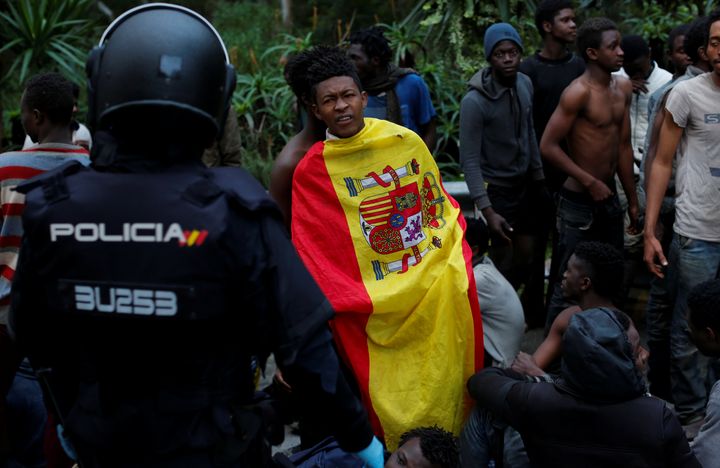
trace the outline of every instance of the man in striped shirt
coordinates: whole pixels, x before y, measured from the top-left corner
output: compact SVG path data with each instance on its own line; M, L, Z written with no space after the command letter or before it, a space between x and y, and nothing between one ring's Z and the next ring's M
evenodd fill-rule
M12 151L0 154L0 202L1 206L0 231L0 441L5 421L5 397L13 379L20 357L15 353L7 332L7 323L11 286L23 233L21 216L24 208L24 195L13 190L19 183L73 160L77 160L84 164L89 164L89 154L86 149L72 144L71 120L74 103L71 83L58 73L49 73L34 76L28 81L21 100L21 119L26 132L38 145L23 151Z

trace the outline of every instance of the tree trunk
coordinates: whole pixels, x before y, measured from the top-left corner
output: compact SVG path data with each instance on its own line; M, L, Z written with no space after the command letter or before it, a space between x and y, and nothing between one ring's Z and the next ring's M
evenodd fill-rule
M292 26L292 0L280 0L281 4L281 9L283 26L289 30Z

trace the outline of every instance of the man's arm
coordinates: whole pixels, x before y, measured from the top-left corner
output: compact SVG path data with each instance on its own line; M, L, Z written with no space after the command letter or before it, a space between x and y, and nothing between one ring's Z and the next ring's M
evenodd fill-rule
M542 342L533 355L534 360L540 369L546 369L550 364L561 356L562 352L562 338L569 324L570 318L582 310L577 306L571 306L561 312L556 318L553 323L546 339Z
M605 183L597 179L574 162L562 148L561 144L567 137L580 113L586 104L590 92L575 80L562 94L558 106L551 117L541 138L540 149L541 155L545 160L576 180L586 188L594 200L600 201L610 197L612 193Z
M667 260L664 254L660 243L655 234L661 203L667 188L672 171L672 161L683 132L683 128L676 124L671 113L666 111L661 130L657 152L650 171L650 175L647 185L647 204L645 216L644 237L644 260L650 271L658 277L665 277L661 267L667 266ZM655 261L656 257L660 261L660 266Z
M634 178L634 161L632 144L631 140L630 107L632 99L632 84L625 80L621 80L619 83L625 94L625 107L623 120L620 132L620 142L618 166L618 175L628 202L628 214L630 221L630 225L627 230L632 234L636 234L638 230L637 224L638 220L638 201Z
M270 195L278 205L284 217L285 225L289 228L291 220L292 183L294 171L297 165L294 160L291 146L291 142L288 142L276 159L272 169L270 177L269 192Z
M460 120L460 159L471 196L476 206L482 213L486 221L491 234L507 243L511 243L508 233L512 232L512 228L501 215L497 214L492 207L487 193L481 167L481 156L483 132L483 114L480 106L468 93L461 103Z

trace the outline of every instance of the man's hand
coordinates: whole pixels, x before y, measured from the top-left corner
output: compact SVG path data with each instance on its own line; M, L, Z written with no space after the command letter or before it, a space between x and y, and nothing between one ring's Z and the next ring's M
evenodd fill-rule
M528 354L520 351L511 366L511 369L515 371L526 375L535 376L542 376L546 374L540 367L538 367L533 357Z
M513 231L513 229L502 216L495 212L490 206L482 210L484 216L487 222L488 227L492 236L500 239L507 244L511 244L512 240L509 236Z
M652 232L650 232L646 229L644 240L644 260L650 272L660 278L664 278L663 268L668 266L668 262L663 252L662 247L659 241ZM659 265L656 261L656 257L659 262Z
M647 84L648 82L644 79L631 79L631 81L633 89L633 93L640 94L640 93L645 94L649 93L648 92Z
M639 234L641 230L638 223L639 209L637 205L628 205L628 214L630 222L627 231L630 235L635 235Z
M587 187L589 193L594 201L599 202L611 197L613 193L606 184L598 179L593 179L591 183Z

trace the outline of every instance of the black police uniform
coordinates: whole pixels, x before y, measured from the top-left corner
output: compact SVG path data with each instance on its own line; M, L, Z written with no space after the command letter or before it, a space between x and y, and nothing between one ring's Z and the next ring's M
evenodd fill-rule
M176 466L179 459L189 466L217 465L224 460L232 466L261 466L247 446L259 429L259 422L241 409L253 396L250 356L273 351L289 382L309 406L316 405L318 417L325 417L345 450L357 452L368 445L372 437L366 414L341 375L326 322L333 315L328 303L302 264L289 241L278 210L260 185L241 168L206 169L199 161L151 164L133 156L116 155L114 163L101 171L70 164L19 187L27 196L23 220L25 235L14 280L10 323L18 343L36 368L51 367L51 385L69 435L87 465Z

